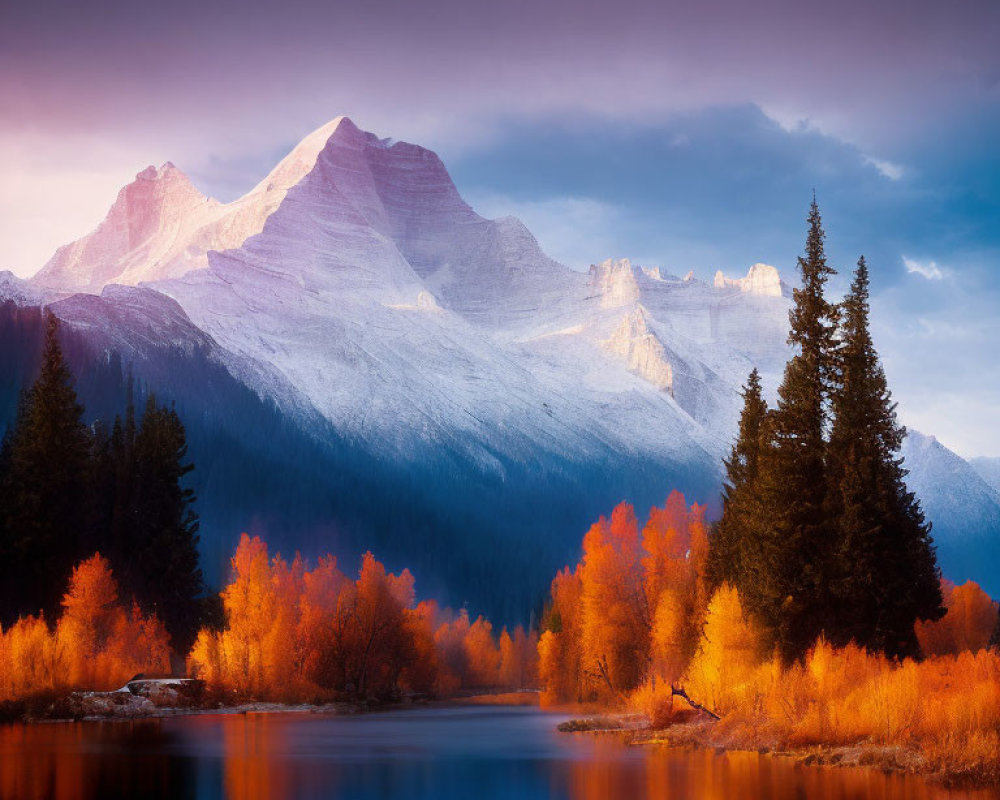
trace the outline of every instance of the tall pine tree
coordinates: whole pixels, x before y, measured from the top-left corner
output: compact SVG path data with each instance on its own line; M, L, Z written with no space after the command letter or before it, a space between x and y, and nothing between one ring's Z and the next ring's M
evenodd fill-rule
M157 406L155 397L150 396L134 439L132 481L127 481L127 516L130 521L123 534L122 564L125 586L147 610L156 612L163 621L178 652L186 652L192 644L200 622L201 603L199 598L204 588L197 547L199 522L193 506L195 500L193 491L183 486L183 478L194 468L187 460L187 446L184 428L175 410ZM133 427L126 421L125 432Z
M890 391L869 331L869 276L866 261L861 257L848 295L841 305L841 333L836 355L840 377L832 398L833 422L829 446L829 514L835 522L836 562L833 590L839 623L827 632L838 645L849 641L894 655L912 655L915 651L914 622L918 619L937 619L943 613L937 566L928 526L913 494L906 489L900 449L906 430L898 424Z
M802 287L794 290L788 342L796 351L788 362L778 392L778 407L768 414L769 444L761 451L754 521L756 555L744 591L748 604L772 634L784 658L798 658L834 620L835 611L830 596L830 554L832 527L827 512L826 428L829 417L829 398L835 370L833 355L837 311L824 297L825 283L835 271L827 265L821 216L814 198L808 218L809 227L804 255L798 259Z
M55 617L73 565L86 555L86 490L88 479L90 435L82 420L83 407L78 403L71 374L59 344L59 325L55 316L48 312L40 375L22 399L16 421L5 448L0 531L5 539L0 545L0 559L7 574L0 576L4 589L2 616L5 623L21 614L43 611L50 620Z
M763 444L766 425L767 405L762 395L759 371L754 367L742 392L744 405L740 420L738 436L728 459L724 461L727 477L723 487L723 513L712 535L706 568L709 587L713 590L726 581L736 587L746 587L749 582L748 573L754 562L754 548L756 540L752 523L761 448Z

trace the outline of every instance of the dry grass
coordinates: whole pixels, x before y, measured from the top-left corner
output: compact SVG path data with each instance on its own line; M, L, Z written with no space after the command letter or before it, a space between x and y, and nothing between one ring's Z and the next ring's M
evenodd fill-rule
M677 723L649 687L640 688L633 696L634 707L645 712L655 728L666 728L642 737L642 741L793 753L812 762L875 766L888 770L935 774L947 782L979 785L1000 784L1000 654L989 651L931 658L919 663L909 660L899 663L854 647L835 649L821 640L803 662L784 669L777 661L760 664L723 687L711 687L728 711L718 723ZM696 683L687 689L694 697Z

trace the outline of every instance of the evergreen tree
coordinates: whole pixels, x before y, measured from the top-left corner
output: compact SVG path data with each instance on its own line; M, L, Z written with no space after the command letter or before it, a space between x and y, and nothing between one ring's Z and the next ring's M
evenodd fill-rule
M778 407L768 415L769 444L760 453L759 480L753 523L756 551L754 570L745 583L746 604L769 630L783 655L789 659L799 657L834 620L835 609L829 599L831 526L827 516L826 432L831 384L835 376L833 357L836 310L824 297L824 286L834 271L826 262L821 216L814 198L808 218L809 228L804 255L798 259L802 287L793 291L789 341L796 351L787 364L778 393Z
M40 375L23 399L6 450L7 465L3 477L1 517L4 542L0 547L7 576L2 576L6 589L2 615L5 623L21 614L42 611L51 619L58 614L60 599L73 565L85 555L86 531L85 497L89 462L90 435L82 420L83 408L77 401L73 380L60 348L58 320L52 313L48 314Z
M126 481L128 496L119 502L127 508L128 525L123 530L121 552L124 584L148 613L155 611L164 623L178 652L185 652L190 648L200 622L201 596L204 587L197 546L198 519L193 509L194 493L182 485L183 479L194 467L186 461L187 447L184 427L174 410L157 406L155 398L150 396L134 441L133 481ZM127 446L130 424L127 419L123 438L126 444L121 452L127 456L132 448Z
M752 526L752 509L757 486L760 454L768 409L762 395L759 371L754 367L742 392L744 405L740 420L738 437L725 464L727 477L723 487L723 512L712 536L706 570L710 591L727 582L738 588L746 587L754 556L755 535Z
M137 522L136 510L133 500L136 477L135 451L136 429L133 384L130 374L128 381L128 394L124 421L116 415L109 444L113 472L107 477L112 490L108 497L110 501L107 513L109 551L112 563L118 565L122 576L127 569L134 549L138 545L134 541Z
M906 430L898 424L891 395L869 331L869 276L865 259L860 258L850 291L841 306L841 334L837 354L840 378L832 399L834 418L829 447L829 513L835 521L836 562L835 601L839 624L826 632L837 645L852 640L861 645L893 655L911 655L917 650L913 623L918 619L938 619L943 613L938 571L929 530L917 501L904 484L905 471L899 453Z

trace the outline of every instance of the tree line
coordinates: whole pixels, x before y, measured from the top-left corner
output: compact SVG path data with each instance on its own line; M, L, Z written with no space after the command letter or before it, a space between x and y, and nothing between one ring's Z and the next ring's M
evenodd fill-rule
M291 702L338 697L387 699L404 692L447 696L463 690L522 689L536 685L537 635L520 627L496 633L490 621L479 615L473 622L465 610L455 613L432 600L416 601L413 575L407 569L393 575L370 552L365 553L356 579L339 570L336 559L328 554L311 567L299 554L290 562L278 555L270 558L266 542L244 533L232 559L230 583L222 590L224 621L220 629L205 627L199 633L188 659L189 673L211 685L234 691L240 696Z
M202 619L204 587L198 557L198 523L192 491L183 485L190 470L184 426L173 409L161 407L151 395L138 419L130 395L126 415L117 415L111 425L99 421L87 427L60 344L58 318L48 312L40 372L33 384L21 396L14 424L6 430L0 450L0 625L9 626L20 617L39 614L52 625L62 610L62 589L69 581L74 566L98 551L108 559L122 595L163 621L175 652L186 653Z
M76 688L96 690L115 690L137 673L165 674L170 671L170 642L168 633L155 614L144 614L136 603L124 600L107 559L96 554L74 567L61 603L61 615L49 618L54 624L51 629L45 618L33 615L22 616L6 630L0 629L0 703Z

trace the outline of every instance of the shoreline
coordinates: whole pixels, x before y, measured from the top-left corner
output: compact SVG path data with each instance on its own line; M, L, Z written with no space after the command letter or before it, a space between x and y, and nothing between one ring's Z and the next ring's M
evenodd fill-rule
M710 750L718 754L752 752L776 758L791 759L798 765L876 769L887 774L912 775L950 789L1000 789L1000 774L985 774L980 770L953 768L934 763L923 751L913 745L860 742L849 744L817 744L789 747L762 743L756 747L743 743L727 742L723 737L714 736L715 720L697 719L678 722L663 728L638 725L638 715L607 713L571 720L558 726L560 732L619 736L626 746Z
M576 717L553 726L559 733L578 733L617 737L625 746L713 751L718 757L730 753L752 753L788 760L805 767L842 767L878 770L886 774L910 775L950 789L997 789L1000 785L1000 775L954 768L935 762L918 748L902 744L888 745L866 742L847 744L815 744L792 747L762 743L756 747L744 742L727 741L715 731L716 722L705 718L689 718L662 728L652 728L641 714L621 712L605 712ZM337 701L322 703L286 703L248 700L231 704L178 706L153 704L147 699L133 695L120 698L125 702L97 713L62 716L30 716L0 720L0 725L41 725L80 722L129 722L199 716L222 716L283 714L301 715L357 716L384 712L471 706L538 706L538 692L524 691L492 694L471 694L444 698L408 697L383 702ZM127 693L112 692L93 695L100 699ZM568 713L569 709L553 709L551 713Z
M0 724L46 724L70 722L109 722L159 719L186 716L268 714L322 714L334 716L348 716L408 709L473 705L538 706L539 692L532 690L461 695L448 697L408 696L382 701L337 700L313 703L290 703L254 700L227 703L216 698L202 698L179 704L119 690L112 692L77 692L55 697L40 696L23 700L23 709L11 708L6 716L0 717ZM176 701L179 697L175 696L169 699Z

